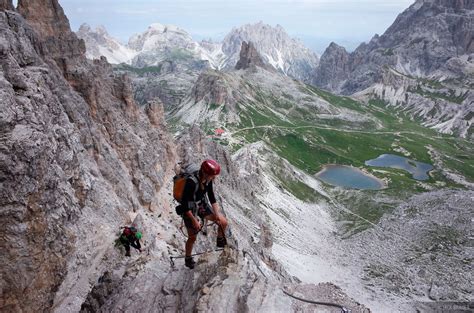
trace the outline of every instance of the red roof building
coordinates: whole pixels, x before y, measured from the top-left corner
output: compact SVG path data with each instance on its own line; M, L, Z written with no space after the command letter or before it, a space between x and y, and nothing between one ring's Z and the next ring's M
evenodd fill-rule
M215 128L215 135L217 136L221 136L225 131L221 128L217 128L216 130Z

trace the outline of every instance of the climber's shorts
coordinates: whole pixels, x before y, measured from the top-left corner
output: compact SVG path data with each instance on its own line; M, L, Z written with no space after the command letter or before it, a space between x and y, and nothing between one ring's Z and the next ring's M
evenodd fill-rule
M198 205L197 214L201 219L203 219L207 216L213 214L213 212L210 206L206 203L202 204L200 204ZM186 227L189 228L193 228L193 224L191 218L187 217L184 213L183 215L183 219Z

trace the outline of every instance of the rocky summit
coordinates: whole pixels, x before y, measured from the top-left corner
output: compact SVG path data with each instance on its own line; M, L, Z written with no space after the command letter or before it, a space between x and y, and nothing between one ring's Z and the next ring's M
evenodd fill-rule
M254 67L259 66L257 67L267 68L263 61L252 42L247 43L248 42L242 42L242 46L240 52L240 58L235 67L235 69L239 70L240 69L246 69L250 67Z
M448 76L444 78L459 76L464 72L452 68L451 64L457 60L474 53L474 45L472 41L473 32L472 28L473 12L472 2L468 1L434 0L418 0L409 8L399 15L382 36L376 35L367 43L363 43L347 57L343 57L346 50L342 48L336 49L333 42L327 49L320 60L325 65L320 68L315 76L319 85L324 86L329 82L333 84L340 83L340 91L349 94L365 89L375 82L380 81L381 75L376 73L381 71L384 66L393 68L402 74L430 78ZM331 78L320 71L329 66L343 69L347 77L342 75Z
M243 41L254 43L256 49L266 63L282 73L289 76L305 82L310 82L313 72L316 68L319 61L318 56L307 48L298 40L290 37L280 24L274 27L262 22L252 24L247 24L232 30L224 39L222 43L222 51L228 58L224 67L229 68L233 68L240 58L241 45Z
M123 45L117 40L110 36L104 26L98 26L94 31L88 24L82 24L76 33L77 37L84 40L87 49L86 53L86 57L90 59L98 59L102 56L106 57L108 62L113 64L126 63L131 63L131 61L137 52Z

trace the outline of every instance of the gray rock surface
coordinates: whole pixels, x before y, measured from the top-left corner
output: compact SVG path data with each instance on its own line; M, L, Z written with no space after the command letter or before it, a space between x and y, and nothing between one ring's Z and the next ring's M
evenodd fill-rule
M441 308L443 301L457 301L467 305L472 299L472 258L473 252L472 241L473 231L471 226L474 200L474 191L445 189L421 194L412 197L396 209L393 215L384 217L377 227L354 236L345 242L359 258L360 264L363 268L364 279L372 284L372 290L376 293L383 289L394 295L418 295L420 301L433 301Z
M0 3L0 10L14 10L14 6L13 5L12 0L1 0Z
M416 118L421 120L427 125L444 133L453 134L463 137L472 138L473 132L472 86L474 78L474 65L472 55L474 51L473 35L474 9L472 1L432 0L418 0L396 18L393 24L381 36L376 35L367 43L361 44L354 52L347 54L344 49L333 44L328 47L322 57L313 82L317 85L335 92L349 95L354 94L360 99L367 101L374 98L381 99Z
M222 252L204 254L196 257L197 267L192 271L184 268L182 259L175 259L175 264L170 269L169 256L181 254L185 238L173 229L176 222L172 222L167 232L158 234L154 245L149 246L147 254L133 260L126 271L115 269L99 280L82 307L83 312L105 312L125 310L133 312L178 311L209 311L216 312L239 311L255 311L270 312L295 310L299 302L283 294L282 288L303 294L311 299L323 299L327 301L336 301L358 312L365 308L346 296L335 286L300 285L297 280L289 276L281 266L272 256L272 235L267 221L261 211L244 209L250 207L257 207L258 202L252 194L257 191L258 182L248 178L243 178L227 153L220 145L209 140L196 126L178 138L178 159L186 163L195 163L209 156L217 160L222 166L222 172L215 184L215 190L223 210L231 224L228 238L231 249L227 248ZM215 243L216 229L211 228L207 237L199 234L194 251L210 251ZM130 292L138 289L141 292Z
M245 69L258 66L263 68L270 69L269 67L265 65L261 57L257 51L253 43L251 42L248 43L243 40L240 53L240 58L235 67L236 70Z
M159 101L149 102L140 107L134 102L130 81L126 75L113 75L111 67L104 58L92 61L85 59L84 43L70 31L68 21L56 0L49 1L20 1L20 7L26 18L12 11L0 11L0 208L2 251L0 258L1 293L0 310L8 312L113 312L125 310L129 312L184 311L290 311L295 301L283 296L280 288L285 283L297 286L298 282L287 273L271 254L272 234L261 211L248 209L258 207L253 186L241 178L230 156L216 143L211 141L197 128L191 129L174 142L167 134L163 118L163 107ZM230 247L223 252L199 256L197 269L191 271L183 267L170 268L169 256L182 254L185 239L180 235L178 218L173 211L171 192L171 169L177 159L196 163L209 155L222 165L222 174L216 184L218 199L231 224L228 235ZM120 226L134 223L143 233L144 252L133 251L129 260L123 256L123 251L114 247ZM203 251L214 247L216 230L210 226L208 237L201 237L195 251Z
M149 118L156 110L154 106L148 107L146 112L135 105L128 82L112 75L110 66L102 61L88 62L84 55L84 45L68 28L68 22L57 2L20 1L18 10L24 13L28 20L13 12L0 11L1 74L0 78L1 132L1 221L6 227L2 229L3 246L2 263L2 310L30 312L50 310L63 281L72 280L75 273L98 264L91 254L103 254L101 244L94 245L98 236L106 238L110 230L127 221L129 212L136 210L156 209L156 193L161 187L173 155L167 136L164 132L162 116L155 116L154 125ZM84 246L90 250L82 255ZM85 280L91 278L84 271Z
M186 96L188 96L199 76L199 72L182 72L180 73L172 72L154 75L153 74L140 76L139 75L129 74L132 79L133 91L136 101L141 104L144 104L158 97L162 101L167 113L168 112L177 107Z
M94 31L88 24L82 24L76 34L79 38L84 40L86 47L86 57L92 59L100 59L101 56L105 56L109 62L114 64L123 63L130 63L132 58L136 55L136 51L123 45L117 40L109 35L104 26L98 26Z
M344 48L332 42L322 55L320 59L319 65L316 71L314 83L318 86L320 86L326 89L338 92L340 89L341 85L349 76L350 71L349 62L350 55Z

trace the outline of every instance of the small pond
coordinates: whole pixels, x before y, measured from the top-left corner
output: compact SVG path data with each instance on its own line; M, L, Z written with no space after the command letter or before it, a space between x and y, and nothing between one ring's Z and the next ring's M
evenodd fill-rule
M359 189L363 189L378 190L384 188L385 184L379 179L371 175L367 174L363 172L359 169L354 167L349 166L337 165L325 165L321 171L316 174L316 177L327 183L332 185L350 188Z
M429 177L428 172L432 170L433 166L429 164L416 161L401 156L390 154L381 154L378 158L366 161L365 164L369 166L383 167L387 167L405 170L412 174L412 177L417 180L427 180Z

